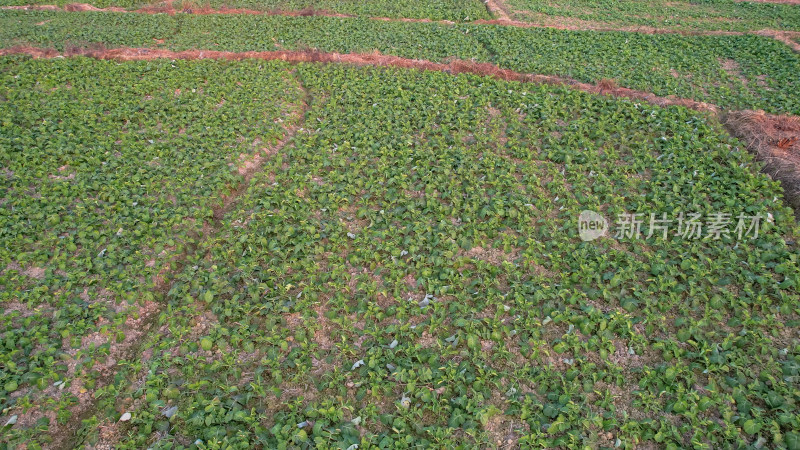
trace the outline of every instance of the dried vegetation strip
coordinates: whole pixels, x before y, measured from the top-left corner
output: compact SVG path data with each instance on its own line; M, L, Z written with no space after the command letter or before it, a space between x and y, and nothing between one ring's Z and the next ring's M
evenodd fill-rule
M780 181L785 191L785 196L795 210L800 212L800 118L796 116L776 115L770 115L760 111L751 111L747 110L728 113L724 120L726 126L734 136L742 140L764 165L762 170L773 178Z

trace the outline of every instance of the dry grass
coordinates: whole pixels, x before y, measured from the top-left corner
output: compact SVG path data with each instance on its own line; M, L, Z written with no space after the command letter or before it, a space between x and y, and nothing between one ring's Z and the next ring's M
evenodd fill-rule
M775 179L780 181L784 189L787 202L794 207L795 211L800 211L800 117L792 116L767 114L763 111L751 111L747 110L728 113L724 120L725 125L733 135L742 140L764 165L763 171Z

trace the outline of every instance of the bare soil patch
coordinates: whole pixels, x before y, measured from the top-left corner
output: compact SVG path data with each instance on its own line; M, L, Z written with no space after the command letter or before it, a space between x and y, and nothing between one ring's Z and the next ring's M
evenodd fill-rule
M511 18L507 11L506 7L501 0L484 0L488 10L489 10L490 14L498 19L506 21L511 21Z
M744 75L741 71L739 64L733 59L728 59L724 60L720 59L719 62L722 68L732 77L738 79L746 88L750 82Z
M800 32L783 31L773 30L760 30L754 34L773 38L785 44L791 48L796 52L800 53Z

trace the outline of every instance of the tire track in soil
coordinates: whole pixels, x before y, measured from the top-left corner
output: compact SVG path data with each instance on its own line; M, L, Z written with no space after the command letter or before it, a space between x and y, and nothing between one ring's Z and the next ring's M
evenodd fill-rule
M298 131L304 124L311 100L309 93L298 76L287 70L302 92L295 122L288 126L284 135L277 143L264 148L247 160L244 168L238 172L244 178L228 195L223 195L219 204L213 207L211 223L204 224L202 237L197 235L197 242L172 261L177 266L158 275L155 289L158 300L148 303L139 311L138 318L126 321L126 327L120 330L126 336L122 342L112 343L107 359L108 365L101 368L101 375L96 381L95 391L112 383L116 372L113 367L120 361L135 359L142 355L141 346L147 337L156 327L158 317L164 310L166 296L176 281L175 277L183 270L192 256L198 254L203 246L203 242L213 239L222 228L225 215L233 209L247 189L254 176L260 172L267 158L272 157L291 143ZM80 444L78 432L82 426L82 421L91 417L96 411L96 401L89 395L79 397L79 403L71 408L72 416L66 424L57 427L49 433L52 440L49 448L64 449L76 448Z

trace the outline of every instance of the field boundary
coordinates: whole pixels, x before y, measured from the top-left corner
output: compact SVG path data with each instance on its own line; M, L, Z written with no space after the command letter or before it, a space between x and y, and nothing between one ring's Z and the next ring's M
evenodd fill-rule
M789 31L769 29L750 31L728 31L720 30L696 31L648 27L644 26L616 27L603 24L581 26L561 24L546 24L513 20L492 0L486 0L487 7L497 18L490 20L478 20L460 23L467 25L490 25L510 27L551 29L574 31L616 32L646 34L676 34L686 36L731 36L754 35L773 38L792 48L796 52L800 53L800 44L794 40L800 38L800 31ZM61 7L54 5L1 6L0 10L45 11L64 12L101 12L114 13L211 15L251 15L301 17L316 16L338 18L358 18L355 16L308 8L296 11L271 10L265 11L237 8L214 9L209 7L188 7L177 9L173 6L173 2L169 1L161 5L146 6L138 9L126 9L119 7L98 8L84 3L72 3ZM443 25L457 25L454 21L417 18L370 17L367 19L386 22L415 23L429 23Z

